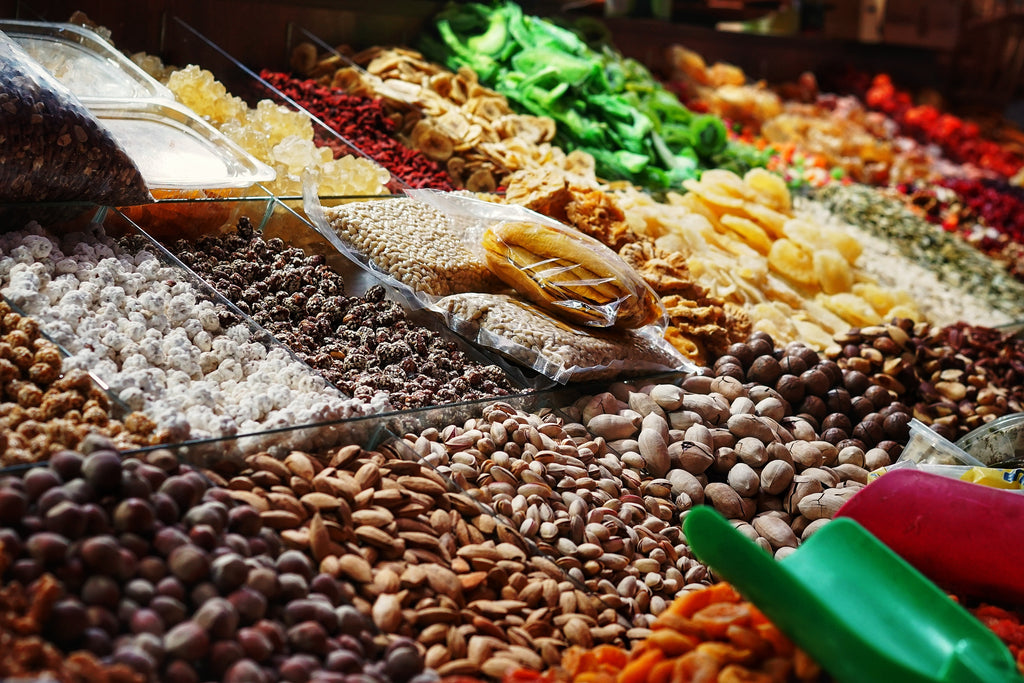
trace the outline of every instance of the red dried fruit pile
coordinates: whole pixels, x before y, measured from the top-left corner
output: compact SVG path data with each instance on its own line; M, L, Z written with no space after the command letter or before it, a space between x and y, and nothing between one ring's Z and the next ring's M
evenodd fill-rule
M349 95L340 89L323 86L313 79L298 79L284 73L263 70L259 76L299 104L375 161L412 188L426 188L450 191L454 189L445 169L419 151L407 147L395 138L394 124L386 115L378 100Z

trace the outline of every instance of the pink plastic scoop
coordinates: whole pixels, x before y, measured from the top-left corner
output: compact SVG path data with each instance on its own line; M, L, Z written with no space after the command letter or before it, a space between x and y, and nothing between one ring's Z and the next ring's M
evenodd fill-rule
M941 587L957 594L990 601L996 604L1024 604L1024 495L914 470L893 470L878 478L850 499L838 512L837 516L848 517L858 522L900 556Z

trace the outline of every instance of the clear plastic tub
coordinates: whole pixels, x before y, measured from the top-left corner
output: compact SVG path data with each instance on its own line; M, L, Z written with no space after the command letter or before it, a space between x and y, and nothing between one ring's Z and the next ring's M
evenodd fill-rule
M174 97L169 90L120 53L98 34L85 27L71 24L9 20L0 20L0 30L21 45L24 50L78 97L87 102L94 98L155 98L173 101Z
M149 187L182 190L225 188L243 188L275 179L276 173L272 168L259 161L185 107L172 101L138 100L109 100L90 104L91 111L110 131L139 167Z
M1024 465L1024 413L1016 413L1000 417L981 427L976 428L956 442L957 446L988 466L997 467L1016 467Z
M912 419L909 424L910 437L897 463L909 461L919 464L946 465L986 466L985 464L963 450L957 445L938 434L917 419Z

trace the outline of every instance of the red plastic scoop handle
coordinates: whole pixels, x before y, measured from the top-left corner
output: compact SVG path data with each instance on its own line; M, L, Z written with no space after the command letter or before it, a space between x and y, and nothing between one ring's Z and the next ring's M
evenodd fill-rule
M896 470L883 475L854 496L838 511L837 516L850 517L861 524L895 552L941 587L954 593L1003 604L1007 603L1024 604L1024 543L1020 540L1024 527L1024 495L914 470Z

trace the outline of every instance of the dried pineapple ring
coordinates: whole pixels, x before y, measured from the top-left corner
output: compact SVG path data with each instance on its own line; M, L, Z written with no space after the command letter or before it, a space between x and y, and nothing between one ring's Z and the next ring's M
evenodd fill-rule
M794 218L786 221L783 227L785 237L811 251L819 249L830 248L830 244L823 234L820 225L800 218Z
M712 187L717 190L723 190L726 194L748 200L756 200L758 194L747 186L739 176L730 171L722 169L710 169L703 172L700 177L700 184L706 187Z
M743 200L718 191L718 188L691 179L683 181L683 186L692 194L697 195L701 200L719 207L723 207L729 209L735 209L742 208Z
M772 239L777 239L785 236L783 231L786 221L791 218L785 214L768 207L761 203L755 202L745 202L741 210L746 213L750 218L762 226Z
M890 309L885 315L885 319L889 320L893 318L906 318L918 322L926 320L917 308L911 305L901 304Z
M814 273L822 290L827 294L834 294L842 292L849 292L853 283L853 276L848 263L839 252L832 249L818 249L813 254L813 263Z
M811 253L803 249L795 242L789 239L784 238L775 241L772 245L768 255L768 261L771 268L777 272L802 285L813 287L817 285L817 279L815 275Z
M781 177L763 168L753 168L744 175L744 183L766 199L769 207L777 211L790 212L792 208L791 195L787 186Z
M820 295L817 301L853 326L865 326L877 324L882 319L869 303L855 294L849 293L841 293L824 297Z
M856 238L842 230L837 228L833 228L827 234L828 240L837 251L846 259L849 264L853 265L862 253L863 249L861 244Z
M762 255L767 255L772 245L772 241L764 230L757 224L745 218L728 214L721 216L721 223L730 229L741 237L745 242L749 246Z
M824 329L818 324L808 320L801 320L797 319L792 321L799 334L799 339L816 350L822 350L833 344L833 335Z

